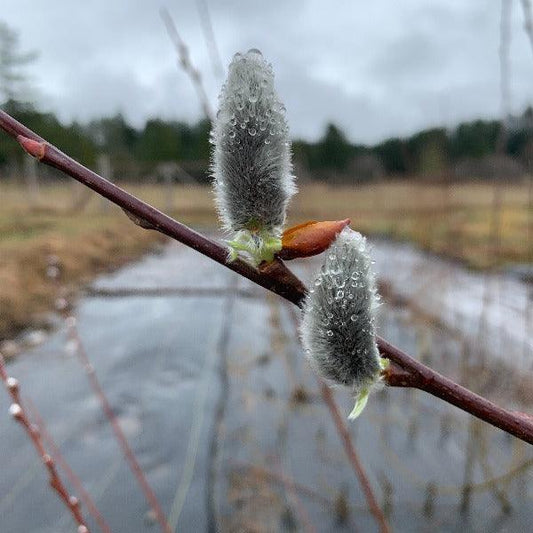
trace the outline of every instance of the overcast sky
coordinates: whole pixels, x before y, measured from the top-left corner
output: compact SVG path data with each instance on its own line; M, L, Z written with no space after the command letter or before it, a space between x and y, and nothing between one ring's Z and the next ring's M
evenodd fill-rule
M483 117L496 117L500 114L499 59L500 0L387 0L362 1L286 0L207 0L218 47L225 68L235 52L258 47L275 68L277 88L287 107L292 136L316 140L329 120L339 124L353 142L374 142L393 135L406 135L422 128L443 125L450 126L462 120ZM22 49L39 51L39 59L29 67L40 108L56 112L64 120L82 120L121 112L138 127L150 116L193 121L201 116L201 107L188 77L177 67L174 51L159 14L160 6L168 7L182 36L190 48L192 59L204 75L205 88L214 106L223 79L214 73L203 31L197 0L166 1L134 0L90 0L83 2L68 0L3 0L0 18L20 34ZM513 0L510 76L511 109L517 113L533 102L533 54L524 31L521 2Z

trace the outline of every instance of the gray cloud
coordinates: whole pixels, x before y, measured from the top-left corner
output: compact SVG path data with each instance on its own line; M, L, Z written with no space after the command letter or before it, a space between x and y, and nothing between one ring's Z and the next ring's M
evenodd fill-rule
M500 110L498 49L499 43L499 4L489 0L436 0L429 5L423 0L366 3L281 0L268 2L227 0L209 1L219 51L226 65L235 51L258 47L274 65L279 92L285 100L294 137L317 138L328 120L340 124L355 142L373 142L388 136L407 134L425 126L451 125L460 120L484 116L497 116ZM19 33L25 50L39 50L40 58L30 69L39 91L38 105L58 112L63 120L82 120L121 111L137 126L152 115L191 121L201 117L201 109L189 79L177 67L173 49L159 17L159 4L141 0L74 2L52 0L46 3L18 0L1 17ZM214 76L195 0L165 2L205 79L206 90L214 105L222 81ZM517 112L533 100L533 58L524 32L521 10L516 2L512 16L511 71L512 108Z

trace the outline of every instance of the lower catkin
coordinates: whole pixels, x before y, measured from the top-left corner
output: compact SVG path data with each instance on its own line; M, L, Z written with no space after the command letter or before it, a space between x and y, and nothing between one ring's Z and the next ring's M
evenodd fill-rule
M365 404L369 389L378 379L382 363L376 343L376 311L379 305L375 277L364 236L346 227L337 237L325 254L325 260L312 285L305 302L301 333L302 343L312 366L318 374L330 382L351 387L357 399L356 407L350 416L355 417L360 413Z

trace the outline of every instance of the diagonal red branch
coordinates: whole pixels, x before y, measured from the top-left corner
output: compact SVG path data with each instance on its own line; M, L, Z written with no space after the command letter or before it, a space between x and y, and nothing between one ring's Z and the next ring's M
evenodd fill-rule
M172 533L172 530L162 509L155 493L148 482L140 465L122 430L111 405L97 377L77 330L74 320L72 316L71 319L67 319L69 328L69 335L76 343L76 353L81 362L88 377L91 386L94 392L97 397L114 433L116 439L129 466L155 515L161 529L165 533Z
M158 231L190 247L259 285L281 296L301 307L306 291L305 286L280 261L272 268L261 271L238 259L232 262L227 261L228 252L224 246L198 233L161 212L88 169L45 141L33 132L3 111L0 111L0 127L20 143L29 146L32 154L37 155L42 162L60 170L132 214L137 223ZM533 423L525 416L501 408L427 367L383 339L378 338L378 344L381 354L393 362L384 376L385 382L393 386L408 386L418 388L438 397L483 420L533 445ZM39 141L42 145L29 144L21 136L32 140ZM400 379L395 378L399 370L403 372ZM409 380L403 379L406 373L410 374Z
M384 515L377 501L362 463L355 449L344 420L341 414L338 406L329 387L324 381L319 379L319 385L321 390L321 394L324 401L329 409L344 447L345 451L361 485L371 512L377 521L381 533L390 533L390 528Z

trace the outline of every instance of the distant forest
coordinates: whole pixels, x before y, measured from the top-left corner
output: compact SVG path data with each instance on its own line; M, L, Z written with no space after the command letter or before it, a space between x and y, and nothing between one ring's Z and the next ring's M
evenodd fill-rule
M301 179L347 182L417 176L430 179L443 179L451 177L462 179L518 179L531 170L533 157L533 110L530 106L519 116L509 118L504 129L498 120L478 120L461 123L455 129L435 128L424 130L405 138L391 138L373 146L351 143L339 127L328 124L321 138L316 142L294 140L293 147L296 172ZM67 153L91 168L96 168L98 159L104 154L109 157L114 178L132 180L161 179L161 169L173 164L196 181L207 182L210 150L209 138L210 124L206 119L193 124L157 119L149 119L141 130L133 127L120 114L82 124L75 122L69 125L62 124L54 114L41 112L30 105L9 101L1 107L16 118ZM22 167L21 150L6 136L0 136L0 178L15 175Z

